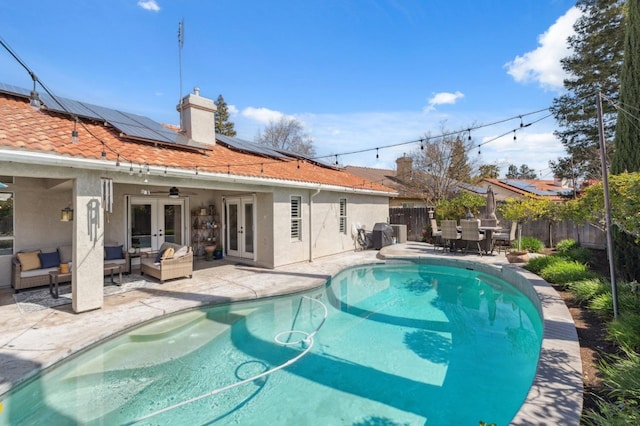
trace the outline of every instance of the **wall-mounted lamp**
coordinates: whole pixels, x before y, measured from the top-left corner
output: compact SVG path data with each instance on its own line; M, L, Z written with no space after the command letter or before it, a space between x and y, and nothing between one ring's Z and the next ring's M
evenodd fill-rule
M169 189L169 197L172 198L178 198L179 196L179 190L178 188L174 186Z
M73 209L69 208L71 207L65 207L67 208L61 210L61 216L60 221L68 222L73 220Z

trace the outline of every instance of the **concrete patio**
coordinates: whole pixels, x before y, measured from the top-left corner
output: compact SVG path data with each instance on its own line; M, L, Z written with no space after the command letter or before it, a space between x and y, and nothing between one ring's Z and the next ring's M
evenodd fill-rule
M360 264L416 258L440 258L455 262L475 262L499 269L504 267L531 283L541 303L544 316L545 331L538 374L525 404L512 424L578 424L582 405L582 380L580 355L576 331L569 313L562 300L550 286L538 277L519 268L509 265L503 253L487 255L443 253L424 243L410 242L385 247L381 250L354 251L315 260L311 263L299 263L272 270L263 269L227 260L207 262L198 260L192 279L173 280L151 288L144 288L105 297L102 309L80 314L73 313L69 304L28 313L23 313L16 304L11 289L0 290L0 321L3 333L0 337L0 395L37 372L84 348L133 326L170 313L206 305L261 298L301 291L324 285L329 278L345 268Z

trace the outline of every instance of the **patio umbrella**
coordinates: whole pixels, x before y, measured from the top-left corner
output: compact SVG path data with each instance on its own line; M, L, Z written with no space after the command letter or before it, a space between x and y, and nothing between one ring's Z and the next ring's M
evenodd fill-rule
M495 195L492 189L491 185L489 185L487 189L486 212L486 217L489 219L497 219L496 212L495 214L496 208L496 204Z

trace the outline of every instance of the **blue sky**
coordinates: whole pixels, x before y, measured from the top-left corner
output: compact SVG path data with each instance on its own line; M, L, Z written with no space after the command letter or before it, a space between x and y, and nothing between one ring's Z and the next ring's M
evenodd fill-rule
M547 112L525 115L549 107L562 90L563 73L558 61L568 53L566 39L578 14L573 1L561 0L306 0L251 1L247 0L121 0L99 1L75 0L25 0L1 2L0 8L0 36L55 94L151 117L160 122L179 124L176 108L181 93L177 30L182 19L185 27L182 55L182 96L198 85L202 95L214 99L221 93L230 106L238 137L251 141L271 121L285 115L301 120L321 156L370 149L374 151L338 157L341 164L394 169L396 158L419 148L419 143L382 148L441 133L443 129L453 131L517 117L502 124L472 131L473 144L481 144L520 126L520 114L525 124L543 117ZM528 164L544 178L552 178L547 162L565 154L562 145L552 136L557 124L550 117L524 129L489 142L469 154L475 162L499 165L503 174L509 164ZM30 77L5 50L0 51L0 82L31 88Z

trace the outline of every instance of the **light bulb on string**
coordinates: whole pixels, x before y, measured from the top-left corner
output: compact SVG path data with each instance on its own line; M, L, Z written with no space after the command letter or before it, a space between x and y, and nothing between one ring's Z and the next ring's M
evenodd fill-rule
M420 141L420 149L423 150L424 150L423 140L422 138L418 141Z
M468 140L471 141L472 139L471 134L471 130L469 127L468 132Z
M116 167L119 167L120 166L120 162L119 157L120 159L120 155L118 152L116 162Z
M103 141L102 140L102 145L101 160L106 160L106 156L107 156L105 149L105 145Z
M260 173L263 174L264 172L263 163L261 163L261 169Z
M481 146L479 143L478 148L478 155L481 155Z
M130 160L130 164L129 175L132 176L134 172L133 170L132 163Z
M335 164L337 167L339 163L338 162L338 157L339 156L335 155Z
M376 148L376 159L379 159L379 150L378 152L379 148Z
M522 116L519 116L520 120L520 126L521 128L524 127L522 119Z
M515 141L517 140L516 131L515 129L513 132L513 140Z

